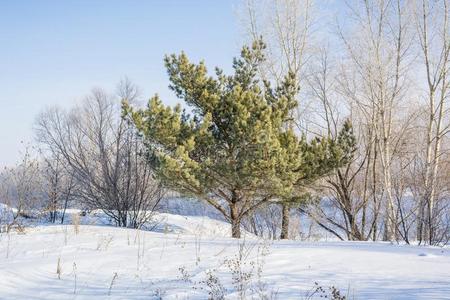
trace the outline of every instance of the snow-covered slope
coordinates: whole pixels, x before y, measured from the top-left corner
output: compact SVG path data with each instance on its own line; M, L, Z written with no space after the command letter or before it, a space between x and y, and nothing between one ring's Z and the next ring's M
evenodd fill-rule
M230 224L209 217L199 216L187 216L164 213L159 213L154 216L155 227L151 228L151 231L188 235L192 235L204 237L227 237L231 236L231 228ZM250 233L248 233L242 230L242 234L248 238L253 238Z
M291 241L270 243L252 238L239 241L224 237L228 232L229 226L222 222L206 218L161 214L157 232L140 231L103 226L82 225L76 235L74 226L40 226L28 229L25 234L0 234L0 299L207 299L210 288L214 286L214 280L206 284L207 279L217 277L215 288L223 287L228 300L237 298L236 286L233 282L232 275L239 249L245 258L241 262L243 270L251 275L245 287L245 299L261 299L258 295L263 293L275 295L277 299L307 299L307 295L314 289L315 282L324 287L334 285L353 299L450 299L450 249L425 247L393 245L386 243L338 242L307 243ZM60 280L57 273L59 259Z
M231 234L231 227L229 223L208 217L209 216L187 216L175 214L153 212L152 214L151 221L146 224L145 225L146 230L154 232L201 236L204 237L229 237ZM100 210L94 210L80 219L80 223L83 225L112 225L115 223ZM65 223L72 224L72 216L75 214L79 215L81 211L78 209L68 209L66 213ZM248 238L255 238L249 233L242 229L242 235Z

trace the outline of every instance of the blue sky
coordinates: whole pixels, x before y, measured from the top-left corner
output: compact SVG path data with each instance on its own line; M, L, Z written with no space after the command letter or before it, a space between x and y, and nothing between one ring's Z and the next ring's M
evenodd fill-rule
M239 1L235 0L211 1L204 0L186 1L117 1L106 0L84 1L0 1L0 167L16 162L24 148L20 141L32 142L32 127L36 115L47 106L58 105L68 108L84 96L95 86L111 90L120 79L126 76L141 87L146 98L158 92L166 103L174 103L178 100L167 89L168 82L162 61L164 55L184 50L194 60L205 59L209 66L219 65L226 69L230 66L232 57L237 54L242 40L236 13Z

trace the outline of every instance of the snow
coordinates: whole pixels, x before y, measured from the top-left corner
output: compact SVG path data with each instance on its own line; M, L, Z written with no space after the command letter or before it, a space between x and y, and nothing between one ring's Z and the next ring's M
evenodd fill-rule
M155 221L155 227L151 230L160 232L193 235L204 237L227 237L231 236L231 228L229 224L209 217L197 216L187 216L164 213L159 213L154 217ZM242 230L242 235L248 238L254 238L251 234Z
M335 286L351 299L450 299L450 248L408 246L387 243L357 242L331 242L263 241L249 235L244 239L238 240L228 238L230 226L223 222L204 217L159 214L153 231L143 231L96 225L81 225L77 235L73 225L43 225L29 228L23 233L0 234L0 299L199 299L208 299L208 287L204 283L208 269L217 275L226 290L227 299L236 299L238 295L226 260L235 258L240 248L249 250L242 267L253 274L246 292L246 299L259 299L258 292L275 293L278 299L305 299L314 288L316 282L325 288ZM56 270L60 259L61 275L59 280ZM180 268L188 275L183 277ZM262 269L261 276L257 271L258 267ZM90 223L85 219L82 224Z

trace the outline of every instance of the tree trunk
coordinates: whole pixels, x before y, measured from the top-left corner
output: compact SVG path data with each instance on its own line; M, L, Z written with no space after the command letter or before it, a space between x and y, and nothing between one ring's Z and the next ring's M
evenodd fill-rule
M232 228L232 238L239 238L241 237L241 233L240 226L241 220L238 215L237 207L235 203L231 203L233 204L230 204L230 216Z
M424 209L425 203L425 197L423 196L421 196L419 200L419 210L417 218L416 231L416 238L420 246L421 242L422 244L423 238L424 221L425 217L425 207Z
M280 239L289 239L289 230L290 212L290 208L289 204L284 203L283 205L282 203L282 223L281 230Z
M61 224L65 223L64 222L66 212L68 205L68 197L66 197L64 204L64 206L61 218Z
M232 238L240 238L241 236L240 224L240 220L236 219L234 220L232 220Z
M383 239L385 241L393 241L395 238L395 232L396 228L395 227L395 223L393 219L392 213L393 207L392 209L392 204L388 198L386 206L385 222L384 226L385 224Z
M127 217L127 213L125 210L125 212L122 216L122 227L126 227L128 226Z

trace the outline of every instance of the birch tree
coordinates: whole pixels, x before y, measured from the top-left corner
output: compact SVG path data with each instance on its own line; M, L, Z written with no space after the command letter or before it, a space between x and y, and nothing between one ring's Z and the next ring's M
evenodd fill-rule
M423 188L419 205L419 211L417 225L417 238L420 242L424 240L431 244L435 241L436 233L437 212L436 203L439 197L439 180L441 168L442 148L443 139L448 132L449 127L448 116L448 101L450 88L449 67L450 48L449 7L448 1L431 1L423 0L414 2L415 21L417 32L417 38L421 53L420 57L426 83L424 98L427 104L425 111L427 117L425 142L426 148L423 181Z
M396 219L392 183L392 164L396 148L403 133L394 134L396 127L401 126L402 115L401 108L407 88L408 53L411 44L406 13L406 2L398 0L394 1L377 0L375 1L358 1L349 5L354 23L349 32L340 28L339 34L344 44L348 57L347 68L351 65L351 69L346 69L343 78L343 92L352 102L351 109L357 111L362 117L369 133L373 144L373 151L376 152L380 167L385 212L384 217L384 240L391 240L395 238Z

